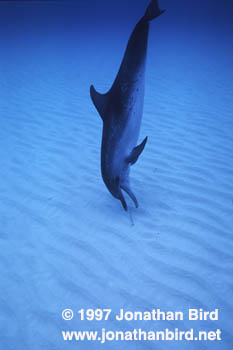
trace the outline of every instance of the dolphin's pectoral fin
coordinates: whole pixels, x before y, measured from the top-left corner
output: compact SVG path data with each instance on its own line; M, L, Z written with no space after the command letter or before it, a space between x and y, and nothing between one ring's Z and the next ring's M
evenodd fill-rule
M107 94L102 94L97 92L92 84L90 87L90 93L92 101L100 115L103 121L104 121L105 110L107 101Z
M141 144L137 146L133 149L131 153L126 159L126 161L132 165L135 164L138 158L142 152L146 144L148 137L146 137Z
M135 205L136 208L138 208L138 204L137 200L135 196L131 190L127 185L121 185L121 189L123 189L129 196L133 201Z

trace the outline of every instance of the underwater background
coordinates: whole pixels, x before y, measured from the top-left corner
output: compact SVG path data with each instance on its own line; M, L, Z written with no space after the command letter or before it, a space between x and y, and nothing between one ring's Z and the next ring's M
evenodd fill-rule
M0 198L0 335L0 347L5 350L72 349L173 349L228 350L233 347L233 160L233 3L229 0L216 1L210 0L160 0L160 7L168 9L162 16L151 22L148 46L144 111L139 143L148 135L148 142L141 157L131 170L131 186L140 204L137 210L129 199L130 214L124 212L120 203L109 194L102 180L100 170L100 155L102 122L89 96L89 88L92 83L99 92L105 92L110 88L119 67L131 31L146 9L148 1L78 0L72 1L0 1L0 161L1 165ZM222 340L195 342L181 341L159 342L89 342L63 341L61 330L100 330L103 328L114 331L140 329L147 331L169 329L222 330ZM219 321L128 321L117 322L112 316L122 308L129 311L148 311L158 308L165 311L183 311L186 315L189 308L201 308L208 311L219 309ZM113 313L108 321L79 321L76 311L83 309L111 308ZM74 309L75 317L70 321L62 320L62 309Z

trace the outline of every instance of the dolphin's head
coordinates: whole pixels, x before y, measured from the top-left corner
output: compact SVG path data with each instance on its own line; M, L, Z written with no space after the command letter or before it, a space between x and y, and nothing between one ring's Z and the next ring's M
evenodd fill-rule
M121 189L121 183L120 178L118 175L115 179L116 187L116 193L115 197L121 201L123 207L127 212L128 208L126 202Z
M105 181L105 183L109 191L112 195L114 197L120 200L124 209L127 211L128 208L124 197L121 188L121 181L120 176L116 176L112 178Z
M114 197L120 200L124 209L127 211L128 209L122 190L123 190L128 194L135 204L136 207L138 207L138 203L136 198L132 192L130 188L128 177L126 181L126 179L119 176L116 176L109 181L105 182L108 189L112 195Z

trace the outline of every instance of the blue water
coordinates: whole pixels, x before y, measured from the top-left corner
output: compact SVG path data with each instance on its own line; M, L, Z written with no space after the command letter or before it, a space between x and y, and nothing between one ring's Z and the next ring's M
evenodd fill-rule
M105 92L109 89L118 70L128 38L134 26L146 8L148 1L78 0L74 2L0 1L0 148L1 170L0 193L0 273L1 277L0 318L1 329L0 348L8 350L71 349L177 349L230 350L233 345L232 329L233 223L233 151L232 93L233 89L233 4L231 0L215 1L160 1L160 6L168 10L151 24L147 56L145 101L140 140L148 134L148 145L131 173L132 186L141 207L134 209L129 201L130 215L124 212L119 201L112 198L105 187L100 174L100 153L102 122L89 97L89 86L93 83L98 91ZM222 341L183 342L113 341L107 343L63 341L61 330L100 330L104 328L113 331L141 329L146 331L172 329L188 330L193 327L195 331L221 329ZM122 308L131 311L148 311L159 308L166 311L183 311L186 316L189 308L201 308L207 311L219 309L219 321L171 321L116 321L113 316ZM77 311L81 309L109 308L113 310L109 321L79 321ZM65 308L72 308L76 314L71 321L63 321L61 314Z

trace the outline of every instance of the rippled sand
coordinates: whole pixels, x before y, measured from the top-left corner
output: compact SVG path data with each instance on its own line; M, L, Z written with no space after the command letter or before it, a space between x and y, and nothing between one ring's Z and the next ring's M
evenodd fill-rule
M182 343L176 342L145 343L141 342L109 343L101 346L110 349L214 349L229 350L233 344L232 336L233 208L233 184L232 55L221 40L205 45L205 40L200 37L190 44L189 39L181 39L167 30L162 41L163 24L162 19L152 25L148 52L145 105L140 140L148 135L148 143L139 160L131 169L132 188L139 202L139 208L135 209L129 198L130 215L124 212L119 201L110 196L101 180L100 167L101 121L89 98L89 86L93 83L97 90L104 92L111 84L119 64L130 29L140 13L139 11L119 33L110 29L109 38L104 38L100 26L96 35L90 28L90 37L83 36L85 31L70 38L51 37L19 42L18 46L5 43L0 71L0 143L1 177L0 186L1 260L1 348L22 350L27 349L100 349L100 343L65 343L61 336L61 330L97 329L128 330L139 328L150 330L169 328L215 330L219 327L223 333L223 342ZM112 317L108 322L68 321L62 321L61 313L64 308L110 308L118 314L120 308L133 311L144 311L156 308L187 313L188 308L220 309L220 321L141 322L118 322ZM92 35L96 40L91 44Z

